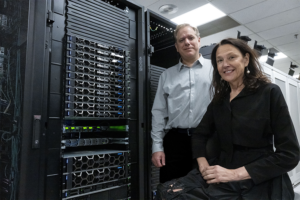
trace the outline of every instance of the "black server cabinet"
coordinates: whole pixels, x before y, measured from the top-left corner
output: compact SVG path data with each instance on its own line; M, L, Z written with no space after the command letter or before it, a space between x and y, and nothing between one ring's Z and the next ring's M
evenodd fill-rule
M146 133L147 141L147 148L145 156L147 161L146 170L148 172L147 177L147 199L154 199L156 194L156 188L159 183L159 169L154 166L151 161L152 150L151 127L151 111L157 88L159 78L162 72L166 69L178 63L180 56L175 48L174 31L176 28L176 24L152 11L148 9L145 13L146 29L145 28L147 45L146 67L147 71L146 77L147 79L147 102L146 100L147 106L146 112L147 114L146 122L147 120L147 135Z
M145 28L143 8L128 1L114 0L109 1L103 0L5 0L0 2L1 26L0 54L1 102L0 110L1 137L5 139L0 148L1 161L0 165L1 199L93 199L144 199L146 184L145 160L146 140L145 121L146 116L145 91L146 74L145 65ZM2 23L2 19L8 19L6 23Z
M143 44L144 36L142 8L126 1L78 0L71 0L61 1L53 1L51 33L52 54L51 55L49 100L50 98L48 126L52 127L51 132L59 132L55 143L51 142L47 150L53 157L49 159L49 163L56 163L56 171L47 171L46 186L55 184L60 185L59 196L57 191L45 191L47 199L55 198L68 199L138 199L143 198L144 180L143 144L145 143L143 134L144 104L144 65ZM61 87L55 87L56 83ZM62 80L58 84L57 80Z

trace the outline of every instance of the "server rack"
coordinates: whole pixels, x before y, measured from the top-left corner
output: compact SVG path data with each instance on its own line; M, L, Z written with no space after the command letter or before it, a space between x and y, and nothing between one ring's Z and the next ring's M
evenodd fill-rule
M144 153L146 148L144 123L145 115L145 64L144 46L145 42L144 23L144 11L142 7L128 1L76 0L5 0L0 3L2 13L14 11L22 15L10 16L22 21L22 26L17 26L16 32L5 32L9 41L1 40L1 65L4 71L4 77L8 77L8 50L4 49L4 56L2 56L2 49L12 44L16 46L14 56L19 59L11 73L15 75L15 101L7 111L7 101L1 101L1 110L13 115L9 117L1 115L1 125L7 123L7 128L1 130L1 138L6 133L7 139L14 138L14 143L1 145L1 158L7 154L7 163L1 163L1 186L5 184L5 190L1 190L1 198L10 199L143 199L145 191ZM6 83L1 85L1 90L8 91ZM14 152L16 146L19 153ZM8 170L10 177L6 178ZM14 162L9 161L12 157Z
M61 162L62 172L56 177L62 182L61 199L79 199L83 198L98 199L137 199L143 196L143 155L143 132L142 128L143 120L143 94L144 90L142 82L143 78L142 30L139 26L143 19L139 16L143 9L134 10L134 5L128 2L116 1L90 1L68 0L63 3L54 0L54 9L56 2L65 9L55 8L53 16L59 25L65 23L65 27L54 31L63 34L63 38L52 38L52 44L66 54L62 57L51 57L54 72L57 63L66 68L60 70L61 74L54 74L54 77L60 76L62 81L61 95L56 91L52 92L50 87L50 98L59 99L53 107L54 109L58 102L63 102L63 121L60 125L62 136L60 147L64 147L60 152L62 158ZM48 116L54 120L59 117L62 112L60 111ZM57 27L54 20L53 28Z

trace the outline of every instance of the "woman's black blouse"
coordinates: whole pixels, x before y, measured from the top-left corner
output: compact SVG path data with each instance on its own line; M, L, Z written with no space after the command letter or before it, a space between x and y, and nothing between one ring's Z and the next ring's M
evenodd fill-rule
M288 109L287 105L280 89L277 85L269 83L261 86L256 91L250 91L245 87L231 102L229 101L230 95L228 94L221 103L212 103L208 106L207 111L202 120L192 135L193 158L205 157L206 153L206 141L216 130L220 143L220 149L228 155L232 155L233 151L233 144L254 148L261 148L269 146L273 144L273 134L276 151L264 158L255 161L244 166L256 185L257 184L266 181L283 174L293 169L299 163L299 146L295 131ZM226 164L231 162L230 156L227 157ZM225 163L222 167L226 167Z

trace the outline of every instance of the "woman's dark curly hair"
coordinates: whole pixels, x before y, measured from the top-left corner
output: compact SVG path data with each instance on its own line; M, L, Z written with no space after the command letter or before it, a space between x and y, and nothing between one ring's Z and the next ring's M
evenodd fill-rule
M242 40L233 38L224 39L214 47L211 56L211 60L213 67L213 78L211 86L211 93L214 102L218 102L223 99L230 89L229 85L224 79L221 83L221 77L218 71L216 57L216 53L219 47L226 44L229 44L237 48L241 53L244 57L248 52L249 56L249 61L248 68L250 72L248 75L246 67L245 69L243 79L243 83L247 89L251 90L255 90L261 85L266 83L270 83L269 78L263 73L262 68L258 60L256 53L249 47L247 43Z

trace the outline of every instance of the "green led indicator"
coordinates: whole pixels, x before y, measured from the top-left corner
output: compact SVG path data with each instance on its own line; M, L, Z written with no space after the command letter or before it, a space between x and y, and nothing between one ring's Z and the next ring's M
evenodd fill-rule
M66 130L70 129L68 128L70 127L65 127Z
M75 127L71 127L72 130L76 128Z
M83 127L83 129L87 129L87 127Z
M93 127L89 127L89 129L93 129Z
M124 131L128 130L126 129L126 125L121 125L123 126L109 126L109 130L123 131Z
M97 128L100 128L100 126L97 126Z

